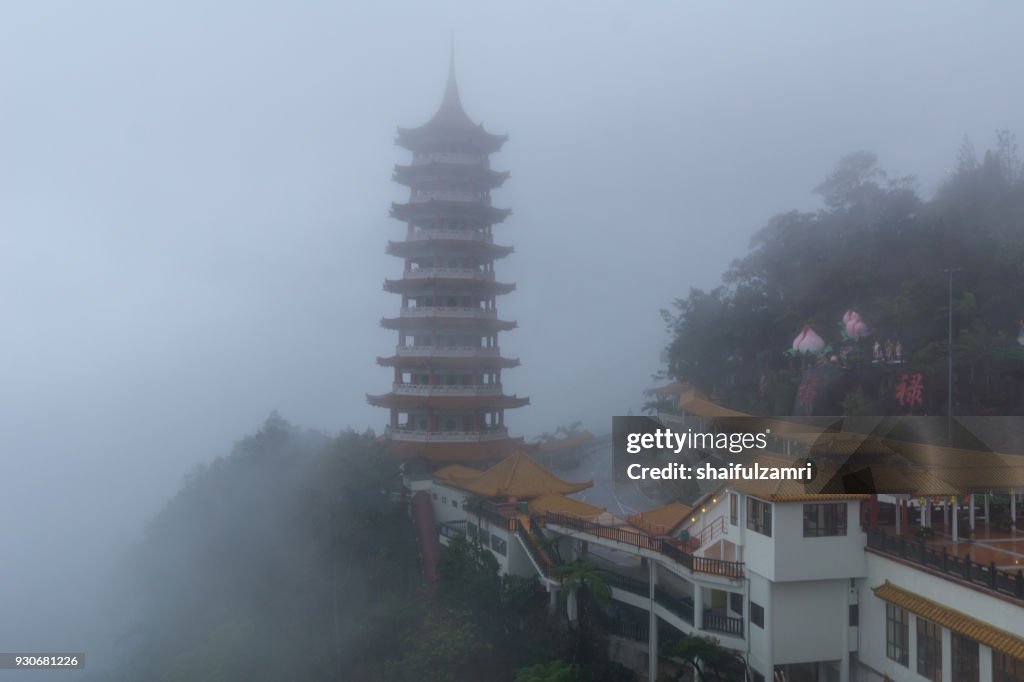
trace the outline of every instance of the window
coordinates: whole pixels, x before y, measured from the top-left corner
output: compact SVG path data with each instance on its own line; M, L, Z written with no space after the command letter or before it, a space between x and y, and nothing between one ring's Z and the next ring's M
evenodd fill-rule
M438 495L435 491L433 494L432 492L433 499L436 500L438 499Z
M730 609L741 616L743 612L743 595L739 593L730 593L729 599L730 601Z
M753 682L765 682L765 678L764 675L755 671L752 671L753 678Z
M951 641L952 647L952 678L958 682L979 682L979 646L977 642L956 633L952 633Z
M468 537L472 540L476 540L478 537L478 526L472 522L467 522L467 533Z
M457 500L453 499L452 498L451 504L453 507L458 508L458 504Z
M772 508L770 504L753 498L747 497L747 528L764 535L771 537L772 533Z
M738 516L739 496L734 493L730 493L730 525L738 525Z
M1015 658L1001 652L992 650L993 674L993 682L1024 682L1024 660Z
M481 545L486 547L490 545L490 535L489 531L480 528L479 533L479 541Z
M442 504L447 504L447 500L448 501L446 496L442 496L441 500Z
M851 604L849 606L848 625L851 627L859 627L859 604Z
M921 617L917 617L917 673L922 676L934 682L941 682L942 678L942 628L938 624Z
M750 622L755 625L763 629L764 627L764 608L752 601L750 603Z
M828 503L826 504L804 504L803 509L803 537L845 536L847 532L847 503Z
M909 660L909 617L907 611L887 602L886 607L886 651L887 657L904 666L908 666Z

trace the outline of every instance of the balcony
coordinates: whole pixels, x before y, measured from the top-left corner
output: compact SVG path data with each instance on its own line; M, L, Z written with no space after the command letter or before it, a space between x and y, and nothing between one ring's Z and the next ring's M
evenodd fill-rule
M993 559L986 563L972 558L970 551L974 550L980 553L985 549L983 542L963 543L967 551L962 557L950 552L946 543L939 549L928 546L929 542L923 539L911 539L879 529L865 528L868 550L900 560L940 574L944 578L957 582L972 585L1018 601L1024 601L1024 571L1000 568Z
M501 356L499 347L459 346L448 346L444 347L434 346L404 346L398 345L396 349L396 355L402 357L479 357L488 358Z
M402 318L427 318L438 317L480 319L497 319L497 311L476 307L418 306L420 307L404 307L399 310Z
M392 390L395 394L402 395L429 396L489 396L502 394L502 384L458 385L440 385L393 383Z
M396 428L386 427L385 434L393 440L411 442L483 442L497 440L502 440L508 438L508 433L506 427L497 427L479 431L436 431L416 430L400 427Z
M411 279L443 278L488 281L494 281L495 277L493 272L488 272L473 268L422 267L417 269L407 269L403 271L403 278Z
M481 242L493 242L493 236L491 235L469 230L435 229L425 229L412 232L407 235L407 241L446 240L463 240Z

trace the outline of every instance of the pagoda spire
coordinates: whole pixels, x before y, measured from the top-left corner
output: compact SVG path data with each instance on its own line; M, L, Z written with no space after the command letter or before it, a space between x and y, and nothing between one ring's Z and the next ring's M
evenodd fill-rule
M434 118L451 122L468 123L472 125L471 120L462 105L456 77L455 62L454 34L452 35L450 48L448 76L444 93L440 107Z

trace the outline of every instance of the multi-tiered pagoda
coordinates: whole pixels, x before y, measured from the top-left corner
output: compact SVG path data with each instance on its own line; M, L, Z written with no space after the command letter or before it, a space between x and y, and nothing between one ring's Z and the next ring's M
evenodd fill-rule
M518 360L501 357L497 334L517 327L515 322L498 319L496 297L513 291L516 285L495 280L494 262L512 253L512 247L494 244L491 227L503 221L511 211L491 206L491 192L505 181L509 173L491 170L489 156L500 149L508 136L491 134L470 120L461 104L452 67L440 109L423 127L398 130L397 144L413 153L411 164L396 166L393 180L410 188L408 203L393 203L390 215L408 226L404 240L388 243L387 252L404 260L403 277L385 281L384 290L401 295L400 316L382 319L382 326L399 332L395 355L378 358L378 364L395 368L391 393L367 396L370 404L391 409L387 432L394 454L436 462L480 461L500 459L523 446L522 438L510 438L505 425L504 410L526 405L530 400L503 393L502 370L519 365Z

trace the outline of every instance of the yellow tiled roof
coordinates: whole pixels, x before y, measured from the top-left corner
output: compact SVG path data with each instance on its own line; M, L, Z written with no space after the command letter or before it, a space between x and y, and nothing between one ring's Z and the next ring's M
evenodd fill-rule
M463 483L476 479L484 473L482 470L477 469L464 465L454 464L441 468L434 472L434 478L444 481L458 487Z
M679 502L671 502L664 505L632 515L628 519L630 523L653 534L666 534L670 532L688 518L692 512L693 508Z
M1024 459L1021 455L951 447L898 440L878 435L850 432L826 433L826 424L807 424L778 417L757 417L718 405L695 389L680 394L679 408L689 414L725 420L740 418L757 419L758 424L771 428L772 436L802 443L816 456L865 458L865 476L869 476L872 487L880 492L901 493L930 496L1018 488L1024 485ZM751 494L768 495L767 486L745 484ZM793 483L779 484L778 495Z
M573 483L561 479L523 452L519 452L504 459L483 472L457 465L446 467L436 472L433 476L454 486L485 497L505 496L529 499L548 493L568 494L588 488L594 485L592 481Z
M605 508L595 506L585 502L554 493L545 493L532 500L529 504L529 511L533 514L541 514L547 512L569 515L587 520L594 520L606 512Z
M883 600L905 609L984 645L1018 659L1024 659L1024 638L923 597L886 581L883 585L873 588L875 595Z

